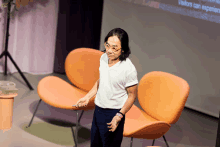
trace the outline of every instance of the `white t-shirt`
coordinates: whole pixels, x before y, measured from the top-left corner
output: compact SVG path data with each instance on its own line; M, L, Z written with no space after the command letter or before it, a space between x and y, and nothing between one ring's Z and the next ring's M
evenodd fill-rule
M94 101L96 105L102 108L121 109L124 105L128 97L128 95L125 88L133 85L138 84L137 72L135 67L129 58L126 58L126 61L121 62L121 61L117 62L117 63L110 67L108 65L108 57L106 53L105 53L101 56L100 61L100 65L99 69L100 75L99 87L96 96L95 101Z

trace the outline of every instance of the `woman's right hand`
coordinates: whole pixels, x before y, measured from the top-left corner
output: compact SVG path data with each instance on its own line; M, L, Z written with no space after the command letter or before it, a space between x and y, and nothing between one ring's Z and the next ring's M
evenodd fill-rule
M85 97L84 97L80 99L79 99L76 104L76 107L86 107L87 106L89 102L89 98Z

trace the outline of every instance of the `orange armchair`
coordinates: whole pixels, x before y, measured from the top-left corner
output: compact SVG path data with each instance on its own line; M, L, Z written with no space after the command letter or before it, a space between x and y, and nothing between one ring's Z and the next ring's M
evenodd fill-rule
M60 78L55 76L48 76L42 79L39 83L37 89L40 99L38 103L32 118L27 128L31 126L33 119L36 113L40 103L42 100L46 103L54 107L65 109L75 110L77 114L76 121L76 127L75 136L73 136L75 142L75 146L77 147L78 137L77 133L78 125L83 114L84 110L90 110L95 108L94 100L95 96L91 99L87 107L81 108L72 107L72 105L76 104L78 100L86 95L94 85L99 78L99 68L100 58L103 52L94 49L84 48L80 48L74 50L69 53L65 61L65 71L67 76L71 83L75 85L75 86L72 85ZM82 111L78 120L78 110L82 110Z
M131 141L130 146L132 147L133 138L154 139L153 144L154 146L155 139L159 138L163 136L167 147L169 147L164 135L170 128L171 124L175 124L179 119L189 94L190 88L187 82L183 79L179 77L172 74L160 71L154 71L144 75L140 81L138 87L138 99L141 106L143 110L139 109L137 106L133 105L129 111L127 112L125 122L123 136L126 137L131 137Z

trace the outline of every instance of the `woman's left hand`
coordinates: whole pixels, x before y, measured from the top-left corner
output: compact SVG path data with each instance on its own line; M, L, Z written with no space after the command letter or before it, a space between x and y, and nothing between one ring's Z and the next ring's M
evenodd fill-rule
M112 129L108 130L114 132L116 129L118 125L121 120L122 119L118 116L114 116L111 122L106 124L111 126L109 126L107 127Z

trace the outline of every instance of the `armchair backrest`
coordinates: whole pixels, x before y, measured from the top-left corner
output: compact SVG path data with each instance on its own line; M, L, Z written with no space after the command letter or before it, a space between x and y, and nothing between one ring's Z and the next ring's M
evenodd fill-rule
M99 73L100 57L104 53L98 50L87 48L78 48L70 52L66 58L65 63L65 71L68 78L72 83L73 84L80 89L87 92L91 90L95 83L99 78Z
M156 119L162 121L164 121L170 124L173 124L177 122L184 108L187 99L189 94L190 88L187 82L183 79L179 77L172 74L160 71L153 71L144 75L140 81L138 87L138 99L141 106L147 114Z

